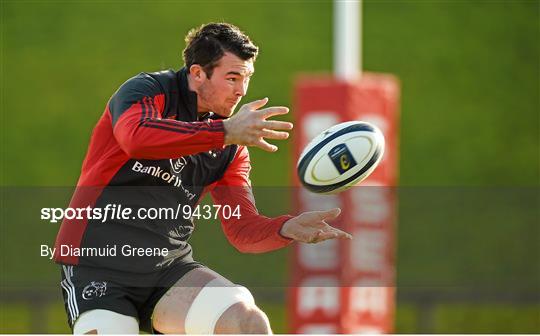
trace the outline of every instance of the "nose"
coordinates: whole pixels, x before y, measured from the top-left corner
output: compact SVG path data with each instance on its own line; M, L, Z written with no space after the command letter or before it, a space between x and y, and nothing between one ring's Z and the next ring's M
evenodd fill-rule
M235 95L241 97L245 96L247 94L248 84L249 84L248 81L238 81L238 84L235 89Z

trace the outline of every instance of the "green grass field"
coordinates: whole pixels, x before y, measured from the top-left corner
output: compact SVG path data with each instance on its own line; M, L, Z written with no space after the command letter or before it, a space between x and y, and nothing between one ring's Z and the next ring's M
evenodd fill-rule
M441 307L436 307L433 312L434 316L433 333L484 333L488 330L492 333L537 333L540 327L540 322L535 316L540 308L538 305L530 305L516 308L493 305L446 305ZM33 330L29 329L31 317L28 306L18 305L0 308L1 323L0 328L0 333L29 333ZM44 308L45 320L39 333L69 333L70 329L67 325L64 307L58 303L48 305ZM397 307L396 318L396 332L403 333L416 333L418 329L417 317L418 311L415 307L408 305L401 305ZM287 333L287 325L286 314L282 304L259 302L259 306L266 312L269 317L274 333Z
M79 1L72 3L3 1L2 6L2 162L1 185L72 185L76 181L92 127L103 111L106 101L121 83L138 72L180 67L184 33L193 26L213 20L234 22L247 32L262 48L246 102L267 95L273 104L292 105L294 79L301 73L330 72L332 66L331 1L239 1L228 3L217 1L185 2L180 1L112 3ZM400 185L538 185L539 58L538 1L497 2L493 1L462 2L444 1L366 1L364 7L364 65L367 70L397 74L402 82ZM253 180L256 185L288 185L292 162L287 141L278 153L271 155L253 149Z

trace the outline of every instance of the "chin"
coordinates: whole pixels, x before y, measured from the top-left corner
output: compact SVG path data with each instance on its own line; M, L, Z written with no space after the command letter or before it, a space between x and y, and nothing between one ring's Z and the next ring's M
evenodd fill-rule
M214 113L224 118L228 118L232 116L234 112L234 108L230 109L224 109L220 111L214 111Z

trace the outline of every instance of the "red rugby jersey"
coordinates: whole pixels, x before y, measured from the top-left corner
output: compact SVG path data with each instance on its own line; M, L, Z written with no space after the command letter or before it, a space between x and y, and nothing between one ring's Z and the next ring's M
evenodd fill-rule
M224 146L224 122L211 113L202 116L197 113L197 95L188 89L186 69L176 72L172 70L154 73L142 73L126 81L111 98L93 132L77 186L69 206L73 208L104 208L109 204L117 204L136 209L143 207L174 207L180 204L195 207L206 192L210 192L214 203L233 207L240 206L241 217L221 218L223 230L231 244L241 252L256 253L271 251L287 245L292 241L279 235L282 224L292 216L288 215L272 218L260 215L255 205L249 179L250 165L247 147L234 145ZM78 264L145 272L171 264L176 260L191 258L191 246L187 242L193 230L193 220L184 218L170 220L111 219L105 222L84 218L63 221L56 240L55 261L64 264ZM170 257L143 258L129 264L119 256L113 257L61 255L62 246L103 248L126 244L135 247L168 248Z

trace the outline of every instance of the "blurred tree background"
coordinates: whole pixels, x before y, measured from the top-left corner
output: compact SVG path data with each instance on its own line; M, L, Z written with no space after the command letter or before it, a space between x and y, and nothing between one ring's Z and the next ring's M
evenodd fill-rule
M27 241L53 243L57 225L38 222L31 232L24 224L36 220L39 206L31 199L21 200L22 195L35 194L64 206L65 196L52 197L49 190L34 187L73 186L76 182L93 127L103 112L107 100L122 82L140 72L182 67L181 52L184 46L183 38L190 28L212 21L226 21L239 25L262 49L245 103L268 95L273 105L293 105L293 82L300 73L332 72L332 1L75 1L1 1L1 132L0 136L2 203L1 243L2 291L0 314L0 332L29 332L34 319L27 303L9 299L9 290L15 282L33 286L28 277L56 284L57 270L35 256L35 249L21 248ZM540 3L532 1L364 1L363 52L364 68L369 71L393 73L401 79L400 187L477 187L500 192L501 187L521 188L531 195L527 202L516 204L530 214L524 221L488 237L485 243L496 250L498 243L508 240L520 247L524 237L531 255L517 254L489 265L512 270L516 262L523 268L529 267L532 281L539 280L538 187L540 183L540 60ZM465 303L439 305L432 312L432 332L540 332L539 302L534 300L526 305L515 305L511 302L484 304ZM293 161L290 141L281 143L278 153L269 154L256 149L251 151L253 165L252 180L255 186L285 186L290 185ZM401 221L399 230L398 271L423 273L422 267L415 268L415 260L431 257L425 252L437 249L439 270L446 249L442 246L417 248L418 237L422 235L422 226L404 228ZM46 302L39 332L68 332L59 296L56 300ZM407 301L399 301L396 328L397 333L417 332L421 329L415 319L422 312ZM264 274L269 261L279 268L274 276L284 279L286 250L264 256L249 256L252 274ZM237 256L216 226L204 225L193 239L193 244L221 243L234 260ZM283 303L263 299L261 304L267 311L277 332L286 332ZM242 272L242 260L223 265L201 246L200 257L211 266L231 276ZM452 228L440 224L432 232L439 242L452 233ZM17 268L16 264L33 259L37 268ZM450 265L464 257L455 252L448 254ZM485 233L468 226L469 234L481 237ZM292 112L285 119L294 120L293 106Z

